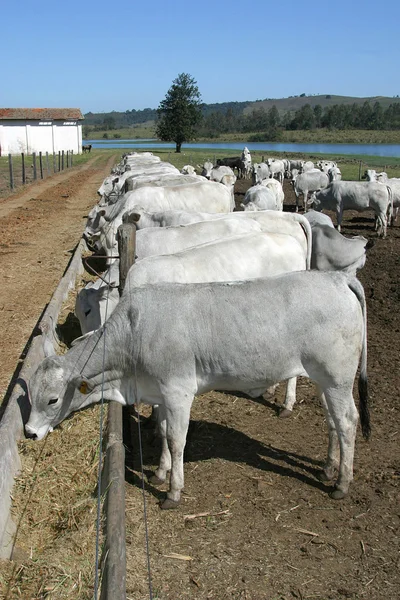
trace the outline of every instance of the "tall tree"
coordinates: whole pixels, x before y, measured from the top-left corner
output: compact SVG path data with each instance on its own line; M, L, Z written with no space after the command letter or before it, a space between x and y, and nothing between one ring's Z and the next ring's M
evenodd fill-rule
M163 141L174 141L176 145L176 152L180 154L182 143L189 141L195 137L198 126L202 120L201 103L201 96L195 80L188 73L181 73L173 82L164 99L160 104L157 110L158 116L158 120L156 126L156 134L159 139Z

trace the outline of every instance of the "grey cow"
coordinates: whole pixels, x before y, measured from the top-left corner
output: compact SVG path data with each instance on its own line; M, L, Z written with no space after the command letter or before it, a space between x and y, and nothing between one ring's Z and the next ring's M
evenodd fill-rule
M387 225L387 215L391 216L392 210L392 194L389 187L377 182L334 181L325 188L313 194L310 203L313 203L314 208L319 211L325 209L336 211L337 226L339 232L341 229L341 224L344 210L355 210L360 212L369 209L374 211L377 219L378 227L378 233L386 237Z
M215 389L250 392L299 375L311 377L320 387L329 430L328 456L321 477L332 481L335 468L339 466L339 475L331 496L339 500L346 495L353 477L353 459L358 415L353 396L353 385L361 358L359 381L361 426L364 436L368 437L370 430L367 398L365 297L361 284L355 279L348 279L343 273L294 272L278 277L231 283L161 284L131 289L128 282L119 304L105 325L91 335L80 340L63 356L49 357L42 362L29 381L31 412L26 428L27 435L41 439L72 412L104 399L117 401L124 405L140 402L159 405L162 453L155 480L162 483L171 469L170 486L163 508L177 507L184 484L183 456L193 396ZM302 313L302 319L293 317Z

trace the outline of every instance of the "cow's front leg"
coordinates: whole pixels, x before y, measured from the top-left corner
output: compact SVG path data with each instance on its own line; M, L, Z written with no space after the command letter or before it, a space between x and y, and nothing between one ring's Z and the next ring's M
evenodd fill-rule
M303 194L303 209L305 213L307 209L308 194L308 190L305 190Z
M336 210L337 228L338 232L341 232L341 224L343 216L343 210L342 206L338 206L337 205Z
M191 405L194 397L186 396L182 398L174 398L168 401L166 408L166 434L169 450L171 454L171 465L170 486L166 500L162 503L161 508L166 509L176 508L180 504L181 491L184 486L184 478L183 457L189 423Z
M167 473L171 468L171 456L167 440L167 426L164 405L158 406L156 411L157 419L157 432L161 438L162 446L161 455L159 465L154 474L149 480L153 485L160 485L164 483L166 479Z
M299 207L299 195L296 191L295 189L296 203L295 211L297 214Z
M293 407L296 401L296 386L297 378L292 378L288 380L287 379L285 402L279 413L279 418L285 418L290 417L292 413Z

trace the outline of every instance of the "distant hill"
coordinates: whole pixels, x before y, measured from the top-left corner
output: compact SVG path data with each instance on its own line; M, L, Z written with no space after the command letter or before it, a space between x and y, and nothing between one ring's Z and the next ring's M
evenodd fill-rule
M340 104L363 104L367 101L372 105L376 102L380 103L384 109L394 103L400 102L400 97L394 97L377 96L371 97L353 97L325 94L327 95L313 95L309 96L301 94L300 96L294 96L286 98L276 99L269 99L259 100L250 103L244 108L244 113L248 114L254 109L263 107L265 110L269 110L274 104L279 112L283 114L289 111L295 111L299 109L304 105L309 104L313 107L320 104L323 108Z
M391 104L400 102L400 97L389 97L379 96L364 98L325 94L327 95L313 95L309 96L301 94L302 95L278 99L268 99L252 101L216 103L212 104L202 104L202 110L205 117L212 113L217 112L225 113L229 108L234 115L245 114L249 114L254 109L262 107L268 111L274 104L281 115L289 111L295 111L307 104L314 106L319 104L323 108L338 104L362 104L367 101L372 105L376 102L380 103L384 109ZM84 114L85 120L85 125L93 127L103 125L105 121L112 119L115 128L121 128L128 127L139 124L147 123L156 119L157 113L156 109L148 108L141 110L137 110L133 109L122 112L115 111L100 113L95 113L89 112Z

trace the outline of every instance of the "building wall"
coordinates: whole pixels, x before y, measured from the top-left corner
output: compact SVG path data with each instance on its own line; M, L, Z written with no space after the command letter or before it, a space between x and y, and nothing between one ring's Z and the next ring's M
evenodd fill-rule
M79 122L57 121L0 121L0 150L2 156L9 154L19 154L23 152L29 154L42 152L57 153L64 150L64 152L72 151L76 154L82 153L82 126Z

